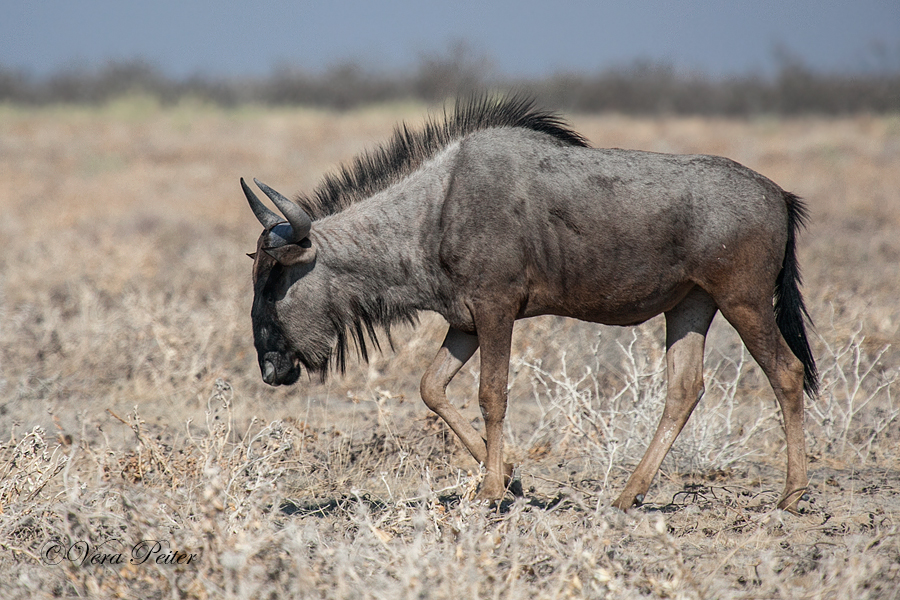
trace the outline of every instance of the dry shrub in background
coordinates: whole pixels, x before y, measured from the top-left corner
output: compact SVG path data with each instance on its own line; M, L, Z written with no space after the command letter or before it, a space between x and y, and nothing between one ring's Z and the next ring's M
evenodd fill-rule
M765 77L755 73L738 74L725 78L683 71L664 61L639 60L592 73L558 72L539 78L512 77L497 72L490 57L464 43L451 43L444 52L423 54L415 64L396 72L375 69L372 64L341 62L317 73L289 64L279 66L266 76L232 78L198 74L183 78L170 77L156 66L141 59L115 61L94 69L72 67L38 78L0 63L0 102L40 105L63 103L104 104L128 94L145 94L168 106L196 98L226 108L256 103L274 106L312 106L345 110L377 103L411 101L435 103L447 98L472 94L486 88L523 91L536 96L545 104L558 109L579 112L613 111L633 115L681 114L748 116L763 114L815 114L892 113L900 102L900 54L887 52L884 47L873 48L868 60L875 66L855 72L818 72L777 43L773 49L779 63L777 75Z
M519 323L515 333L506 449L517 464L527 497L490 509L469 501L481 473L447 429L418 400L418 379L442 339L442 323L425 314L418 329L397 329L395 349L330 381L272 390L260 382L249 328L249 259L259 228L240 196L237 176L258 176L281 189L311 188L323 172L422 111L398 104L349 113L244 108L225 111L188 102L165 109L139 98L99 108L0 109L0 245L0 559L0 597L278 598L287 597L891 598L899 595L900 563L897 377L900 364L896 282L900 280L900 122L895 117L750 121L576 116L574 124L598 145L729 155L806 197L815 217L800 246L807 302L818 325L813 343L823 376L821 397L806 404L812 502L799 517L772 510L783 474L783 436L772 392L728 325L718 318L709 333L705 396L657 477L644 508L625 515L606 508L644 450L665 399L661 319L634 329L602 328L549 317ZM450 399L476 420L477 356L449 386ZM97 564L99 553L123 552L124 564ZM128 562L135 547L143 558L159 542L151 560ZM53 544L73 550L59 560Z

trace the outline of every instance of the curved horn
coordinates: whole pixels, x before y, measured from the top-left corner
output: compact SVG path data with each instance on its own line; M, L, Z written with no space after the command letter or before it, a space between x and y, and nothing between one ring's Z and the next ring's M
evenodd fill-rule
M264 228L269 229L273 227L277 224L283 222L283 218L279 216L264 205L258 198L241 177L240 182L243 190L253 212Z
M290 243L296 243L307 237L311 228L311 219L300 206L290 200L271 188L254 178L256 184L276 205L288 221L291 226L293 233Z

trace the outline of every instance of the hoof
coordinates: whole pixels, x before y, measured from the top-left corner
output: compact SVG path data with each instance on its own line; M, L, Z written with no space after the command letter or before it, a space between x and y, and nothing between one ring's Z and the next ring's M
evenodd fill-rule
M626 512L633 507L639 507L643 505L645 497L645 494L640 493L633 496L622 493L611 505L611 506L620 510Z
M488 501L493 504L501 501L506 492L506 488L496 484L490 485L488 481L484 480L474 499L479 502Z
M802 514L798 506L800 501L810 502L811 498L805 487L786 494L780 499L777 505L778 508L792 514L798 515Z

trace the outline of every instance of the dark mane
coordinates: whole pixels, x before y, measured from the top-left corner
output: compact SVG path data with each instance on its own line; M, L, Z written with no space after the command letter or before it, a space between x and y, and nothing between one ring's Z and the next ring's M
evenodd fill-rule
M535 108L533 99L521 96L509 96L498 99L483 95L463 101L457 100L452 114L444 110L442 119L429 118L421 130L410 130L405 122L397 126L390 140L386 143L355 157L349 165L343 165L337 173L327 175L311 196L299 195L297 203L314 219L337 213L354 203L385 189L416 170L419 166L453 141L477 131L499 127L523 128L547 134L567 145L588 147L586 139L572 129L558 115Z

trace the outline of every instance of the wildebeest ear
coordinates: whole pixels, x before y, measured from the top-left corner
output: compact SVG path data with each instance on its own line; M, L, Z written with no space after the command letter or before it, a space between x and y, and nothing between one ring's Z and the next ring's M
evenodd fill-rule
M316 255L316 251L315 247L305 246L298 244L289 244L287 245L268 249L264 248L263 251L274 259L280 264L284 266L289 266L312 263Z
M253 260L257 259L256 258L257 253L255 252L253 253L247 253L247 256Z

